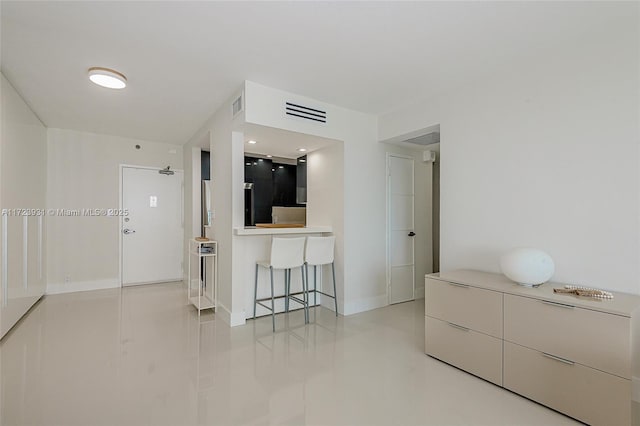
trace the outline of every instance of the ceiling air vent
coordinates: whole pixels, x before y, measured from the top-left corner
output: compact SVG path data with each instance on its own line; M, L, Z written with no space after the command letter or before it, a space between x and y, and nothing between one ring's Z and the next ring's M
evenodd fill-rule
M238 114L243 111L243 96L241 93L234 101L232 104L232 117L234 117Z
M286 115L296 117L303 119L321 123L327 123L327 115L326 111L324 111L288 102L286 102Z
M416 137L404 141L402 142L423 146L439 143L440 141L440 132L433 132L427 134Z

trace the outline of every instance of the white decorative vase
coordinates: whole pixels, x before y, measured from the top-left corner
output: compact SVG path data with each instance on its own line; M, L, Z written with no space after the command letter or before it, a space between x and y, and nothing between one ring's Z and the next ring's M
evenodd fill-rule
M541 250L533 248L517 248L509 251L502 255L500 261L501 270L505 276L519 284L530 287L536 286L548 281L553 275L555 271L555 266L552 258L545 252Z

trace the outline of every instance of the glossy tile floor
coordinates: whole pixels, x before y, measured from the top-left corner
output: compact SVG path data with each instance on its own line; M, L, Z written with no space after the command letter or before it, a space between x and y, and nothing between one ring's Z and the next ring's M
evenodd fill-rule
M172 283L131 288L49 296L40 302L0 343L1 381L1 425L263 425L274 424L299 425L558 425L577 424L573 420L424 355L424 309L422 300L388 307L344 318L336 318L331 311L318 308L314 323L304 326L302 311L277 316L277 332L272 334L270 317L231 329L210 313L198 318L197 312L186 304L182 285Z

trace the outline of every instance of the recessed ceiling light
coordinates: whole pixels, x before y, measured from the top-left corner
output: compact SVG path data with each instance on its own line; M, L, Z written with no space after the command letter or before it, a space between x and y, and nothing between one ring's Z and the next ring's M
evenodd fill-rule
M249 162L245 163L247 166L250 166L251 164L252 163Z
M127 81L126 77L121 73L117 71L107 68L97 67L93 67L88 70L89 79L94 83L100 86L113 89L122 89L126 87Z
M254 140L249 140L248 143L251 144L255 144L258 142Z
M307 161L305 159L301 159L300 158L299 162L303 163Z
M280 164L279 169L283 169L285 167L281 165Z
M299 152L305 152L308 150L305 148L300 148L296 150Z
M274 156L270 155L266 155L267 158L271 158Z

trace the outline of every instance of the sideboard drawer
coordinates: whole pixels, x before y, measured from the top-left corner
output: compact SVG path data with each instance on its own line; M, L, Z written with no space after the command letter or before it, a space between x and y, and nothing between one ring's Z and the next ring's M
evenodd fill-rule
M503 335L503 293L477 288L470 286L435 280L427 278L425 282L425 311L426 315L463 326L501 339Z
M628 379L631 378L630 343L630 318L570 306L571 299L567 298L567 305L564 305L526 297L504 294L504 339L539 351L553 354L572 361Z
M452 365L465 370L475 375L498 385L502 385L502 340L450 323L426 316L425 321L425 352L430 355Z
M591 425L615 426L631 424L631 402L629 397L631 390L631 381L578 364L573 364L553 356L504 341L504 387Z

